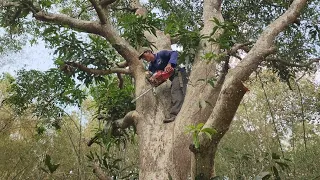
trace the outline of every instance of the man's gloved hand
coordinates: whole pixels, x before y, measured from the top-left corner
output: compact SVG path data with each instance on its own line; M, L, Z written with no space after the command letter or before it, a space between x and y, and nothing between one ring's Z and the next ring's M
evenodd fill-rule
M164 70L167 72L170 72L174 70L170 63L168 63Z

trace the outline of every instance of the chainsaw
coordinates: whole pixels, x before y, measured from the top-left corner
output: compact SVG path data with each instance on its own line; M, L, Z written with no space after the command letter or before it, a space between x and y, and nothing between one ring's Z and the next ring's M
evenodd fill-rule
M151 85L153 87L151 87L142 93L130 102L132 103L139 99L139 98L143 96L151 90L156 90L154 89L163 83L173 75L174 71L174 70L168 72L166 71L160 70L158 71L157 71L153 74L146 77L146 78Z

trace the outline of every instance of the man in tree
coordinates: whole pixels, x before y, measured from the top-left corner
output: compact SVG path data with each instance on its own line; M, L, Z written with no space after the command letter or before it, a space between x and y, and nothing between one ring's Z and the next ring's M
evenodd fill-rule
M169 78L172 82L171 87L171 100L172 104L169 117L168 117L163 120L164 123L168 123L174 121L182 106L184 100L186 89L186 85L187 81L186 77L186 73L184 68L178 68L177 63L178 54L177 51L166 50L162 50L155 54L149 49L147 48L142 48L139 54L139 58L144 60L148 62L149 64L148 70L153 74L157 71L162 70L167 72L174 71L173 75Z

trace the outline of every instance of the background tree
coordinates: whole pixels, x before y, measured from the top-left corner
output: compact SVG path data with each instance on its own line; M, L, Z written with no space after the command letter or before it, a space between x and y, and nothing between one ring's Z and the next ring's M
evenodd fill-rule
M282 81L270 71L258 72L261 79L257 78L250 78L249 82L251 89L240 105L234 121L229 131L221 142L221 147L216 158L218 164L216 169L219 176L225 176L234 179L253 179L263 175L266 180L268 175L273 177L268 179L316 179L320 176L314 169L319 168L319 163L314 161L314 157L318 156L319 152L317 146L319 129L318 118L318 110L316 94L318 94L318 90L307 77L295 82L291 79L293 90L290 90L286 83ZM299 105L300 100L304 101L303 105ZM262 83L268 85L261 88ZM270 101L271 109L267 102ZM301 91L296 87L300 86ZM273 112L274 117L270 116ZM299 98L302 94L302 99Z
M262 1L258 3L254 1L231 1L223 2L219 0L189 1L150 1L142 7L138 0L122 1L105 0L75 1L18 1L2 1L1 24L8 32L15 34L30 33L35 40L40 37L46 41L49 47L56 49L56 63L67 75L71 76L77 73L77 77L87 85L102 80L102 75L117 73L121 80L121 74L129 74L134 79L135 95L139 95L149 85L145 80L144 66L138 59L137 49L143 46L150 46L156 51L162 49L170 49L171 44L177 43L184 48L181 61L186 63L191 71L185 100L182 109L174 123L163 125L162 120L166 114L170 99L164 98L168 91L169 82L159 88L156 96L149 94L138 100L134 111L130 111L123 119L117 120L115 128L126 128L133 123L136 127L139 138L139 179L164 179L169 176L175 179L185 179L189 176L195 178L208 179L215 176L214 161L219 142L227 131L247 88L242 84L261 65L278 71L281 78L288 81L301 68L308 70L311 63L320 60L314 57L316 49L312 43L319 41L318 19L317 0L309 1L304 0L284 1ZM233 69L229 68L230 56L240 57L240 48L247 53ZM193 124L200 129L194 135L196 141L192 142L190 134L185 134L185 126ZM212 136L206 136L206 130L214 129L218 132ZM150 13L157 8L159 13ZM199 122L205 125L198 126Z

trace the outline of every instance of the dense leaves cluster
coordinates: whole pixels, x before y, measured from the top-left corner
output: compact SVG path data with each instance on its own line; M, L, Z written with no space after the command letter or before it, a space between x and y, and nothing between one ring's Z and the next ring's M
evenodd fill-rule
M55 64L59 66L63 66L67 62L74 62L90 68L104 70L116 66L114 65L122 60L117 54L110 44L102 38L98 36L94 35L88 35L83 33L79 33L75 31L71 31L67 29L60 26L50 26L45 29L41 33L45 40L51 47L56 49L54 53L58 56L55 59ZM87 86L93 82L91 81L101 81L104 79L100 76L91 74L78 69L79 68L73 68L66 73L71 75L79 80L84 82Z
M129 41L132 46L137 48L142 46L146 47L150 47L154 46L152 43L147 40L144 34L144 31L148 31L150 33L154 35L156 35L156 31L155 27L159 27L160 21L155 18L155 14L151 13L148 13L147 17L139 16L138 16L132 13L128 13L130 14L121 14L118 19L118 23L122 36Z
M131 110L135 109L135 104L131 103L133 90L133 86L131 82L131 78L127 76L124 77L124 81L125 86L121 89L118 88L118 80L114 77L110 76L112 77L106 77L104 82L101 83L91 87L90 92L100 112L99 113L104 115L107 121L108 120L115 120L124 117L125 114Z
M34 70L29 71L23 70L19 71L15 80L11 85L10 92L10 96L6 100L6 102L10 103L15 111L19 114L23 114L27 110L31 110L35 116L37 116L49 120L55 119L61 117L64 113L64 109L67 104L80 106L85 96L84 92L78 88L81 86L75 84L77 83L73 80L56 69L52 69L45 72L42 72Z

